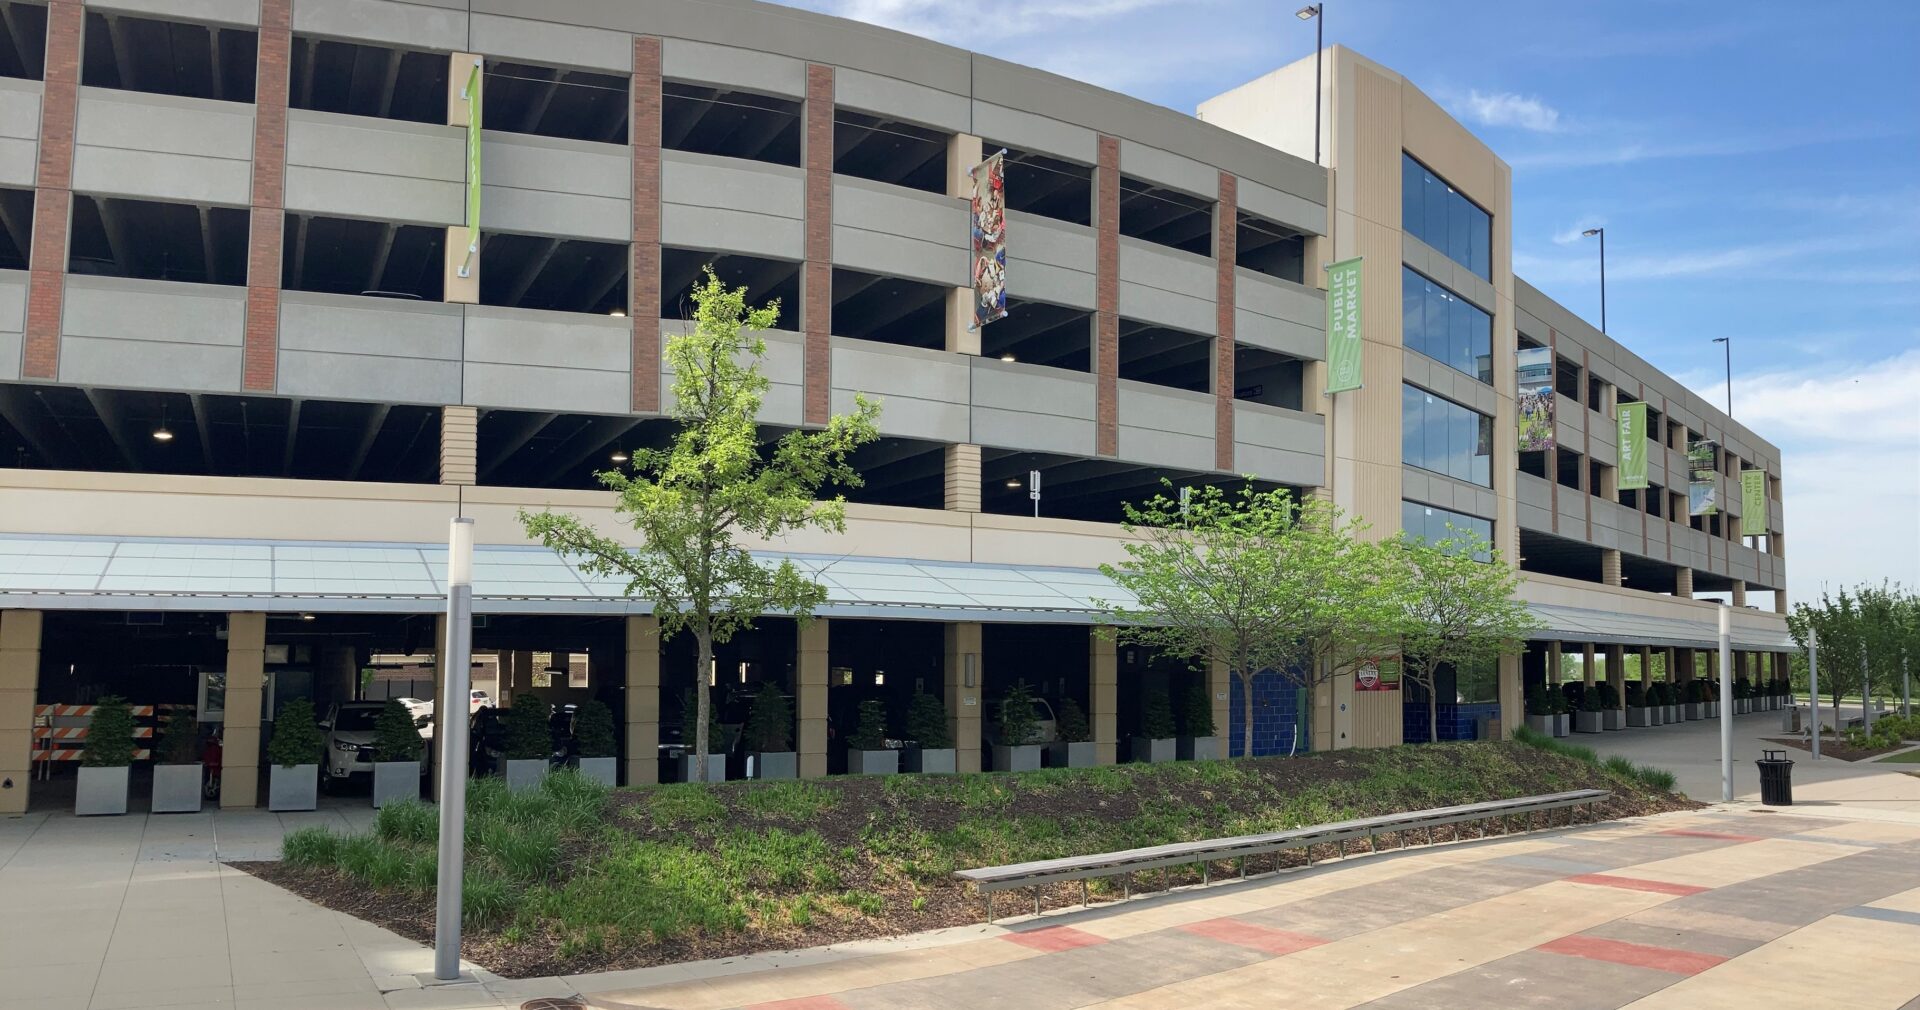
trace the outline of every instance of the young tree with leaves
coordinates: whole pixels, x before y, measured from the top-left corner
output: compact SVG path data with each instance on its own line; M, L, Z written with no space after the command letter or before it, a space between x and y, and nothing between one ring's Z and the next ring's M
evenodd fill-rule
M858 487L862 481L847 459L855 448L876 438L878 405L858 396L853 414L833 416L822 430L794 430L766 451L757 440L757 418L769 381L761 371L767 345L760 334L779 320L778 300L750 309L745 288L727 289L708 267L705 282L693 290L694 326L668 340L664 355L674 374L670 416L680 427L667 448L632 450L631 471L616 468L596 475L618 498L615 513L635 529L643 546L630 548L574 515L549 511L519 513L527 534L571 560L586 574L626 579L625 594L650 600L664 636L688 630L697 641L696 679L703 681L717 643L724 643L763 613L782 612L805 621L826 596L825 589L786 560L770 565L754 558L747 545L807 528L844 532L844 499L815 500L822 486ZM695 780L705 780L710 701L703 689L697 695Z
M1540 625L1517 597L1518 578L1491 545L1471 531L1449 526L1449 536L1431 544L1402 533L1394 543L1399 570L1396 594L1402 603L1399 637L1403 678L1424 687L1428 697L1428 740L1437 740L1437 671L1443 667L1461 668L1499 660L1502 655L1520 651L1527 633Z
M1259 490L1249 481L1232 493L1215 486L1194 487L1185 503L1161 493L1140 505L1125 505L1126 563L1100 566L1103 573L1134 599L1132 603L1099 602L1121 638L1185 660L1197 670L1223 662L1242 683L1244 717L1242 755L1253 754L1253 678L1268 669L1309 692L1378 647L1396 625L1390 606L1390 572L1382 545L1360 538L1365 526L1318 497L1296 500L1287 489Z

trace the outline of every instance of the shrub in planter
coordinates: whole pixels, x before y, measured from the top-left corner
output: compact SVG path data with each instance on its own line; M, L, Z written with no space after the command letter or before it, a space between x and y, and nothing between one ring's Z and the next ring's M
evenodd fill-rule
M1056 723L1060 740L1048 744L1048 764L1054 767L1089 767L1096 763L1097 757L1090 724L1084 711L1074 698L1063 698Z
M1213 718L1212 697L1205 684L1196 683L1190 686L1184 697L1182 714L1185 731L1178 739L1177 756L1183 760L1210 760L1220 758L1220 744Z
M698 724L698 698L694 689L688 688L681 695L681 741L685 748L681 763L682 781L694 781L694 763L693 749L696 744L696 728ZM726 780L726 756L728 749L724 742L724 730L719 721L718 705L708 705L708 752L704 755L708 782L717 782Z
M764 779L797 779L797 753L793 748L793 713L787 698L777 685L769 682L761 685L750 707L745 728L747 747L754 754L757 777Z
M1621 696L1619 691L1612 683L1602 682L1595 688L1600 701L1603 730L1620 730L1626 727L1625 714L1621 706Z
M156 752L150 809L153 813L198 812L202 805L202 767L199 757L198 723L192 708L183 706L171 710L162 729L160 744Z
M1668 702L1665 683L1654 682L1647 685L1646 690L1646 697L1647 705L1651 715L1651 725L1655 726L1664 725L1668 720L1667 708Z
M1603 717L1602 699L1599 690L1586 690L1580 694L1580 708L1574 713L1573 728L1575 732L1586 733L1598 733L1602 731Z
M1570 733L1570 708L1565 692L1554 692L1549 699L1552 706L1553 730L1553 735L1557 737L1567 737Z
M1158 691L1148 691L1142 698L1141 735L1132 739L1130 750L1133 760L1157 763L1175 759L1175 726L1171 708L1166 693Z
M552 752L552 732L549 726L550 707L529 692L518 693L503 715L504 731L503 745L506 783L509 789L514 791L537 788L547 773Z
M957 754L954 748L945 707L939 698L925 692L917 692L908 705L906 719L906 734L913 745L904 751L904 770L925 774L951 774L957 772Z
M1549 685L1536 685L1528 691L1526 699L1526 723L1529 728L1543 735L1552 735L1553 722L1551 697L1552 689Z
M130 707L124 699L111 695L100 698L89 721L75 798L75 815L124 814L127 809L129 770L135 751L133 736L134 726Z
M579 772L584 777L610 787L617 785L617 744L612 710L599 700L590 700L579 707L574 718L574 740Z
M270 765L269 809L274 811L313 810L317 805L319 763L324 755L325 739L317 725L313 707L310 699L296 698L281 705L267 750Z
M1000 702L997 744L992 749L993 771L1027 771L1041 767L1042 744L1036 740L1040 728L1034 715L1032 691L1022 679L1015 682Z
M423 743L411 713L399 700L389 700L382 708L375 722L374 759L372 802L376 810L389 803L420 798L420 780Z
M860 702L856 730L848 737L848 773L859 775L891 775L898 771L898 751L886 747L887 737L886 710L885 702L877 698Z

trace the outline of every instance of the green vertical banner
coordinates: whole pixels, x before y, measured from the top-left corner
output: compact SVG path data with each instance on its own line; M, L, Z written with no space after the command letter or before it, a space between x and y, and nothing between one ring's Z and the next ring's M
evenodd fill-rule
M1362 388L1361 297L1361 257L1334 263L1328 269L1327 309L1327 394Z
M467 191L466 224L468 232L468 246L459 273L461 277L469 276L479 243L482 183L481 176L482 68L480 61L476 59L463 93L468 105L467 154Z
M1623 490L1648 488L1647 404L1643 402L1626 402L1617 405L1617 431L1618 489Z
M1744 535L1755 536L1770 532L1768 520L1768 504L1766 490L1766 474L1764 470L1746 469L1741 472L1742 496L1743 504L1741 530Z

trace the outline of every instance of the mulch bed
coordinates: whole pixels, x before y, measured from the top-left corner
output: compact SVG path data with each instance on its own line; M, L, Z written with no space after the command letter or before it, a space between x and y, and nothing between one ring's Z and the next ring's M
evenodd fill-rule
M1822 759L1831 758L1848 762L1865 761L1912 747L1910 743L1899 743L1888 747L1876 748L1853 747L1835 736L1823 735L1821 739L1821 755ZM1767 742L1781 745L1810 753L1809 740L1798 738L1768 738Z
M678 937L647 943L608 943L602 950L562 952L557 937L527 936L508 944L496 930L467 933L463 956L507 978L601 972L879 938L985 922L985 902L971 888L949 878L915 881L867 853L862 844L870 812L885 803L903 812L918 827L933 833L951 828L978 812L937 796L885 796L885 781L874 776L824 779L839 796L834 806L805 821L834 848L854 847L859 855L842 867L843 887L884 897L884 911L871 917L822 901L807 927L761 922L743 933ZM324 906L379 925L424 944L433 943L433 897L401 891L379 892L332 869L294 869L274 860L230 864ZM1065 818L1084 816L1125 821L1141 813L1143 796L1133 792L1060 789L1038 794L1016 791L1005 813ZM1288 792L1321 782L1365 779L1363 763L1331 754L1307 759L1248 762L1265 777ZM1683 796L1615 789L1615 797L1590 815L1603 820L1700 807ZM642 837L685 836L683 831L656 829L649 818L622 816L622 808L648 803L648 790L615 791L609 819ZM1138 895L1202 882L1198 866L1135 874L1131 890ZM721 824L769 824L766 816L741 805L742 788L714 790L728 810ZM1082 901L1081 884L1070 882L1040 888L1041 908L1077 907ZM1435 842L1502 835L1506 829L1496 821L1438 829ZM1260 857L1247 869L1254 874L1307 864L1307 853L1296 851ZM1032 889L996 896L997 916L1025 914L1034 910ZM1407 839L1388 834L1377 839L1380 850L1419 846L1426 836L1409 834ZM1096 883L1089 899L1096 905L1120 899L1118 879L1103 888ZM1578 786L1552 785L1542 772L1539 784L1520 781L1520 796ZM1208 867L1214 878L1237 875L1241 868L1224 860ZM1314 850L1314 862L1339 855L1329 845ZM1596 767L1589 785L1613 787ZM1521 780L1533 777L1523 762L1514 773Z

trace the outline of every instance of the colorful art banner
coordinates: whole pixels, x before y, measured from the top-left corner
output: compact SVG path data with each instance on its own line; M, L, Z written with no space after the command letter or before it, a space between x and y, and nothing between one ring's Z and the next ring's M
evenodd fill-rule
M1742 494L1741 532L1745 535L1755 536L1769 533L1770 529L1765 470L1746 469L1741 472Z
M1518 451L1524 452L1549 450L1555 447L1555 413L1553 353L1551 347L1521 348L1516 357L1518 380Z
M1648 486L1647 404L1643 402L1628 402L1618 404L1616 413L1618 490L1644 489Z
M479 244L482 183L481 178L482 63L476 58L467 83L462 92L468 103L468 122L466 142L467 172L466 224L468 235L468 245L458 275L463 278L470 276Z
M1711 440L1702 439L1689 442L1687 455L1690 478L1688 488L1689 516L1713 515L1718 513L1717 488L1717 443Z
M1362 258L1354 258L1333 264L1328 269L1327 312L1327 394L1362 388L1361 298Z
M970 204L972 255L972 281L974 296L973 326L977 328L1006 316L1004 151L996 153L972 169L972 194Z
M1387 657L1372 657L1362 661L1355 671L1354 691L1396 691L1400 689L1401 675L1401 660L1399 656Z

